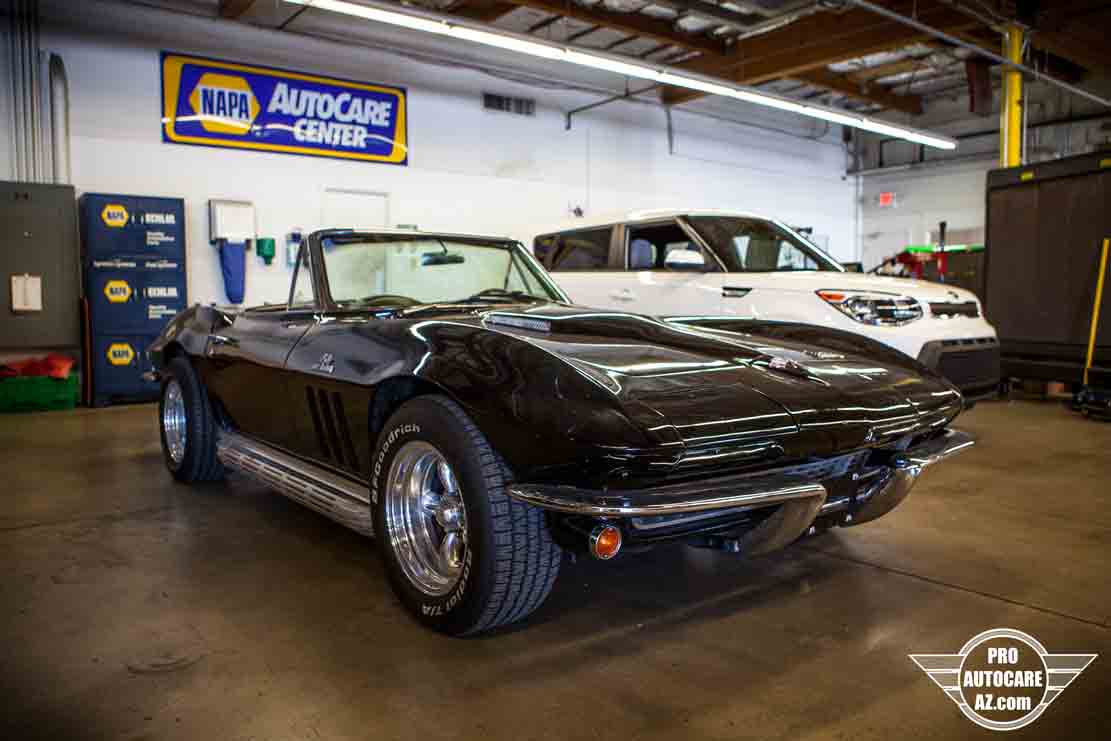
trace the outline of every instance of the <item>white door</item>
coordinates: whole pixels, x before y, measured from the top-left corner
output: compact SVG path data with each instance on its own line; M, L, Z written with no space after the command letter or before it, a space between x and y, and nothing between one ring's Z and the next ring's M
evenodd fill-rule
M324 191L322 210L322 227L327 228L371 229L389 226L389 196L385 193L347 189L329 188Z
M639 313L663 316L693 316L718 315L721 311L724 276L720 262L714 255L702 249L675 220L627 225L624 231L621 260L626 268L625 277L621 282L619 308Z

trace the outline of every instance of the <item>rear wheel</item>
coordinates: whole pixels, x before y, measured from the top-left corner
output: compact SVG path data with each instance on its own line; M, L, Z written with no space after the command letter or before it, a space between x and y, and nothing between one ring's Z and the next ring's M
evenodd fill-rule
M443 396L423 396L403 404L382 429L374 458L371 489L377 536L392 583L401 601L423 624L451 635L474 634L522 619L536 609L548 595L559 571L560 551L550 537L543 511L510 498L505 491L510 473L479 430L460 407Z
M177 480L187 483L217 480L223 477L223 468L216 458L216 425L207 393L188 359L180 355L170 360L164 369L159 414L162 448L166 466Z

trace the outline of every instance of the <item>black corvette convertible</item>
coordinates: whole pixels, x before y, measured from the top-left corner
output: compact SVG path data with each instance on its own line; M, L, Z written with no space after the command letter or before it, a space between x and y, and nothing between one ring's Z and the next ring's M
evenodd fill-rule
M421 622L450 634L473 634L523 618L540 606L553 586L564 550L606 559L669 539L753 556L833 525L853 525L880 517L902 501L924 467L972 444L968 435L947 427L962 409L962 397L950 384L909 357L858 336L806 325L718 319L667 320L573 306L523 247L512 240L442 234L332 230L313 233L303 243L287 302L237 311L196 306L175 317L148 351L163 385L159 413L165 462L177 480L195 482L220 478L228 468L259 479L302 503L376 539L398 596Z

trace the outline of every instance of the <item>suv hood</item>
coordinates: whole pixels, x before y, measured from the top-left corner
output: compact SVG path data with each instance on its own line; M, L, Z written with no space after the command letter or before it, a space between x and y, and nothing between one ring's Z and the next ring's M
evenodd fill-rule
M820 290L871 291L903 295L927 302L979 301L973 293L965 289L935 282L859 273L826 271L781 271L761 273L734 273L727 276L728 284L761 286L766 285L782 290L791 290L810 293Z
M510 334L558 358L610 395L624 413L657 445L683 444L684 456L704 459L750 453L759 457L772 451L795 458L821 456L887 443L917 431L944 426L961 411L961 396L950 384L914 363L830 351L803 343L673 325L644 316L555 305L486 312L481 319L488 329Z

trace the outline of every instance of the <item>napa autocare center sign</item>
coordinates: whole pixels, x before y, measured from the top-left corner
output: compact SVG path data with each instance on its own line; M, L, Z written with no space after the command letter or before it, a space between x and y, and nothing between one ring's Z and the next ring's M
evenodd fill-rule
M406 117L408 96L404 88L343 80L289 71L162 51L161 60L162 98L162 135L165 142L306 155L406 165L408 157Z

